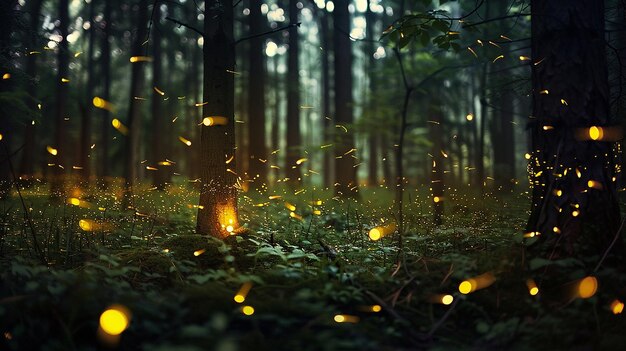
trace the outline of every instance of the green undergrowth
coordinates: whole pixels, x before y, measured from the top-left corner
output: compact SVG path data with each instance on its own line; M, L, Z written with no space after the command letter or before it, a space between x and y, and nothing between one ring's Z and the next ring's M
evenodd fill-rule
M140 187L131 209L121 209L120 191L75 190L69 195L82 201L79 206L49 199L44 185L25 190L22 195L30 214L25 218L18 195L1 203L0 272L0 350L93 350L105 348L164 350L402 350L425 349L449 350L468 349L612 349L626 341L624 317L611 313L610 306L626 283L624 275L607 267L595 273L600 285L594 297L583 299L570 297L572 283L590 274L588 267L600 258L590 257L549 262L525 257L521 237L528 201L526 194L514 193L498 196L473 194L471 189L447 190L445 200L446 213L443 226L432 226L431 200L425 190L408 189L405 195L405 233L385 236L380 241L369 241L368 231L376 226L397 221L392 192L384 188L362 189L359 200L334 199L329 191L310 188L295 191L285 188L261 194L241 193L239 234L222 240L195 235L196 189L181 184L160 192ZM98 334L99 315L112 304L125 305L132 315L130 325L115 345L107 345ZM487 273L496 279L491 285L464 296L458 291L459 282ZM233 298L244 284L253 284L243 304L236 303ZM532 277L543 290L536 296L530 296L526 282ZM449 305L441 304L441 296L451 294L455 300ZM255 308L252 316L242 313L243 305ZM559 284L549 284L556 271L560 276ZM348 322L338 323L335 316L344 315ZM381 310L371 311L376 304Z

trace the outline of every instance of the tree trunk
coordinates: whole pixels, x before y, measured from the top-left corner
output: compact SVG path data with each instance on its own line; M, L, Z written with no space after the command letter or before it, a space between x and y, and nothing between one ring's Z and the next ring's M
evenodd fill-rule
M95 66L94 61L94 53L96 36L95 15L95 1L91 2L89 12L89 20L91 25L89 29L89 37L88 52L86 98L84 99L85 109L82 115L81 128L80 151L80 156L79 165L83 168L80 172L81 183L85 188L88 187L91 173L91 162L90 155L92 142L91 135L92 115L93 107L92 103L94 87Z
M151 165L158 170L151 171L153 186L160 190L165 190L165 174L167 166L160 166L159 162L164 161L163 143L166 138L163 137L164 126L166 117L164 111L163 101L164 97L161 93L163 92L162 72L163 66L161 43L162 39L159 26L159 21L161 13L159 4L152 12L153 19L151 35L152 53L152 82L153 84L151 106L152 128L152 138Z
M274 106L273 127L271 130L272 152L280 149L280 130L279 126L282 125L281 110L281 78L278 71L279 55L275 55L272 60L273 61L274 95ZM281 173L280 168L274 168L274 184L281 178ZM273 165L279 166L279 153L277 152L272 154L273 160Z
M431 167L431 175L430 177L433 206L433 224L437 226L443 224L444 202L444 158L442 154L443 142L443 112L439 100L429 102L429 115L432 119L433 123L428 123L429 134L432 142L431 154L433 155Z
M138 176L138 160L140 149L140 135L142 115L141 112L141 102L135 98L140 96L142 92L144 84L144 73L145 61L141 60L131 63L131 83L129 101L129 108L127 124L128 130L126 137L125 178L125 186L123 206L124 208L132 204L133 188ZM131 54L132 57L140 57L145 55L145 51L142 44L146 39L147 33L148 11L148 0L141 0L139 3L136 26L137 30L133 43Z
M64 79L69 79L69 50L67 38L68 34L69 19L68 4L69 0L59 0L58 7L60 23L59 28L62 39L58 47L58 53L57 60L58 70L56 80L56 103L55 126L55 142L56 156L53 156L54 169L50 194L53 199L58 199L65 196L65 191L64 187L67 164L66 144L67 140L67 122L65 119L68 117L67 112L68 88L67 83L63 82Z
M377 95L377 75L376 60L373 55L376 49L374 34L374 26L376 21L376 17L370 6L370 2L368 2L366 17L366 37L370 40L366 46L366 56L369 60L369 74L368 78L369 86L368 103L370 111L375 111L376 103L375 98ZM368 164L368 186L376 186L378 183L378 161L379 157L378 152L378 132L373 130L372 130L368 140L369 161Z
M320 22L321 39L322 43L323 51L321 55L322 63L322 123L321 127L323 132L324 144L332 143L333 137L333 123L331 107L331 93L332 89L330 58L332 54L332 39L331 35L329 15L327 11L321 11L322 13L319 18ZM324 187L331 187L333 183L333 170L334 162L332 148L323 151L323 183Z
M508 192L512 191L515 174L515 144L513 127L514 111L514 95L510 85L509 70L502 70L503 66L496 66L499 72L494 74L494 79L500 84L499 88L494 90L499 91L498 107L494 112L492 129L493 167L494 181L496 188ZM504 1L498 3L497 14L506 14L509 5ZM509 45L503 45L502 54L506 57L510 57L510 53ZM505 33L509 25L502 21L500 28L500 33Z
M24 146L22 152L22 156L20 164L19 173L22 179L26 180L25 184L31 184L34 172L35 156L35 133L36 125L32 123L26 123L24 134ZM33 110L37 110L37 90L38 82L37 61L38 55L30 54L26 56L26 74L29 80L26 87L26 91L29 96L29 105ZM43 0L31 0L29 9L30 15L30 21L29 28L30 32L29 41L29 51L37 50L39 46L39 33L41 9Z
M238 228L237 195L235 185L237 178L234 173L236 160L231 159L235 151L234 106L234 76L231 72L235 71L235 49L233 37L233 0L212 0L207 3L204 27L204 100L205 104L203 116L218 116L227 118L227 123L223 125L202 126L201 145L201 189L197 222L197 230L199 234L223 238L228 235L227 227Z
M248 173L253 182L251 183L255 189L260 190L267 184L267 150L265 142L266 138L265 127L265 95L266 63L264 49L265 38L261 37L257 37L249 40L249 49L248 100L249 156L249 164ZM250 3L249 25L250 35L260 34L264 29L263 21L266 19L261 12L262 0L251 0Z
M101 54L102 79L103 83L102 98L107 101L110 101L111 73L110 60L111 62L111 50L109 40L111 36L112 13L112 1L106 1L105 4L103 20L104 24L104 32L102 37ZM108 184L109 168L109 142L111 123L110 111L102 108L101 137L99 148L100 150L100 180L98 184L101 189L106 189Z
M6 110L4 106L0 106L0 199L4 199L9 196L12 182L11 165L11 141L13 129L11 118ZM0 71L3 76L6 73L15 74L15 70L11 63L13 62L12 57L11 34L13 30L15 9L17 0L0 2ZM11 79L0 79L0 93L11 91Z
M334 64L335 82L335 119L337 124L344 127L336 131L335 157L335 194L345 196L356 196L358 189L356 177L354 141L353 126L352 69L352 48L351 41L347 33L350 33L350 15L348 9L348 2L337 2L333 11L334 27L334 46L335 60Z
M620 222L620 213L614 180L615 168L611 141L589 139L589 127L594 126L610 128L614 123L609 114L609 89L604 34L604 1L586 0L556 0L548 1L532 0L531 4L532 18L532 50L534 63L532 67L533 111L530 123L532 150L531 166L532 194L531 214L526 229L539 237L533 248L541 254L551 253L550 258L575 255L601 254L607 249L617 232ZM611 252L623 254L621 239Z
M300 114L299 58L299 47L298 28L295 26L289 28L288 70L287 73L287 154L285 166L285 175L289 179L288 183L295 186L300 183L301 174L300 169L296 162L301 156ZM290 24L294 24L298 22L299 9L297 7L297 1L289 1L289 18Z

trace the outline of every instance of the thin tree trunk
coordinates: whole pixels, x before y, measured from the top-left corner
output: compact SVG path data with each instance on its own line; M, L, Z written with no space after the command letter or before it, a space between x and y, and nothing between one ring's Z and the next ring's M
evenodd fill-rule
M370 2L368 2L366 17L366 37L370 40L366 46L366 56L369 60L369 84L368 105L370 111L375 111L376 106L377 86L377 75L376 60L373 55L376 49L374 34L374 26L376 21L376 17L374 13L371 9ZM378 161L379 157L378 152L378 132L371 131L368 141L369 160L368 165L368 186L376 186L378 183Z
M204 116L215 116L226 117L227 123L223 125L202 126L201 147L201 188L197 224L198 234L224 237L228 235L228 225L236 229L238 225L236 177L233 173L236 160L231 159L235 152L234 103L234 78L231 72L235 72L235 49L233 37L233 0L212 0L207 3L204 27L204 100Z
M301 172L296 162L301 156L300 113L299 52L299 47L298 28L294 26L289 29L288 71L287 72L287 154L285 166L286 177L289 178L289 184L295 185L300 184ZM289 1L289 20L292 25L298 22L299 10L297 6L297 1Z
M142 59L135 62L131 63L131 84L129 100L129 108L127 124L128 128L128 135L126 135L125 183L125 189L123 205L124 208L132 204L133 188L138 176L138 169L139 164L138 160L140 149L140 135L142 115L141 112L141 102L135 98L140 96L144 86L144 71L145 63ZM142 44L146 40L147 34L148 10L148 0L140 0L137 16L137 32L134 39L131 53L132 57L136 57L145 56L145 51Z
M102 38L101 53L102 80L103 82L102 97L105 101L110 101L111 75L111 53L110 42L112 22L112 1L106 1L105 3L103 20L104 24L104 32ZM102 115L100 143L99 147L100 151L100 179L98 184L101 189L106 189L108 185L109 167L109 142L111 123L110 111L107 109L102 109Z
M80 173L81 178L81 182L84 187L88 187L91 174L91 162L90 155L92 142L91 135L92 115L93 109L92 100L94 96L94 78L95 74L94 53L96 36L95 15L95 1L91 2L89 12L89 19L91 26L89 29L89 37L88 52L86 97L84 100L84 112L82 115L81 127L80 156L79 164L82 169Z
M249 71L247 89L248 87L248 106L247 110L248 114L249 140L249 166L248 173L253 181L252 185L255 189L260 190L267 185L267 155L265 125L265 95L266 63L264 49L265 38L260 37L249 40ZM250 0L250 13L248 17L250 34L253 35L260 33L264 30L265 26L263 25L264 17L261 11L262 0Z
M68 4L69 0L59 0L58 7L60 23L59 28L62 39L59 44L57 60L58 70L56 80L56 103L55 126L55 143L54 147L57 151L53 163L55 164L51 186L51 198L58 199L65 196L65 192L64 187L68 156L66 148L67 136L67 110L68 88L67 83L63 82L64 79L69 79L69 50L67 38L68 34L69 19Z
M159 190L165 190L165 177L164 173L167 172L166 166L160 166L159 162L164 161L163 144L166 138L163 137L164 126L166 117L164 113L163 98L163 83L162 78L163 64L161 43L162 39L159 26L160 12L159 4L152 12L153 19L151 32L152 58L152 98L151 102L152 132L151 165L158 170L152 170L152 185Z
M22 156L20 164L19 173L22 179L26 180L25 184L28 185L32 184L32 178L34 173L35 155L35 139L36 125L32 123L26 123L24 133L24 146L22 152ZM26 91L30 98L28 103L32 110L37 110L37 90L38 82L37 61L38 55L32 54L26 55L26 73L29 80L26 86ZM40 18L43 0L34 0L30 2L29 45L28 51L34 51L39 45L39 40Z
M353 119L352 74L352 47L350 38L347 34L350 30L350 14L348 10L348 2L337 2L333 11L334 27L334 48L335 60L334 64L335 88L335 118L337 125L344 127L336 132L335 159L335 194L345 196L356 196L358 189L355 164L354 136L352 127Z
M321 127L323 131L324 144L332 143L333 137L333 122L331 108L331 93L332 89L330 57L332 54L332 41L329 16L328 12L324 11L319 17L320 23L321 38L323 51L321 54L322 64L322 123ZM323 150L323 183L324 187L331 187L333 183L333 168L334 164L333 159L332 148Z
M432 190L433 212L433 222L437 227L443 223L444 203L444 159L442 154L443 140L443 112L439 100L429 102L429 115L432 119L433 123L428 123L429 134L432 142L431 154L433 155L431 167L430 186Z

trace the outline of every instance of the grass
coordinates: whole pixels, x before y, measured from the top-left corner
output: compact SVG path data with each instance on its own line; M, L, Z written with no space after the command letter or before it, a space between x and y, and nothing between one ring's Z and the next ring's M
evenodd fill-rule
M623 316L612 313L610 306L626 283L625 275L607 267L596 274L600 287L591 299L571 298L577 282L591 272L587 269L598 257L579 258L549 263L550 274L545 274L546 263L524 257L521 233L527 214L528 200L524 194L482 197L472 194L470 189L447 190L445 225L432 226L428 192L412 189L405 192L406 233L386 236L379 241L368 240L368 230L384 222L394 222L393 194L384 188L362 189L360 201L333 199L328 191L308 189L295 195L291 189L277 188L266 194L243 193L240 198L240 221L245 227L240 234L222 241L195 235L196 189L178 184L160 193L145 186L138 188L134 211L120 209L121 191L115 187L106 193L91 187L86 191L72 190L69 195L82 201L78 206L50 202L45 184L22 191L46 265L35 255L31 232L16 196L0 203L2 225L0 241L0 345L2 349L88 350L114 346L122 349L189 350L300 349L304 350L503 349L612 349L625 341ZM117 339L99 332L99 316L112 304L124 305L132 315L128 329ZM494 276L493 284L465 296L457 291L460 281L486 273ZM232 299L242 285L253 284L242 305ZM526 282L532 276L541 289L537 296L530 296ZM441 304L441 297L450 294L455 300L449 305ZM243 305L255 308L252 315L243 314ZM562 278L551 285L554 270ZM296 206L294 217L286 206ZM282 196L270 201L268 195Z

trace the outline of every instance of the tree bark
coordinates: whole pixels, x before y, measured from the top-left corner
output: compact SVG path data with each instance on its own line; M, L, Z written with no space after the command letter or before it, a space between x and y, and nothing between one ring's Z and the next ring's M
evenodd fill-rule
M332 41L329 15L327 11L321 11L322 13L319 18L320 22L320 32L323 50L321 55L322 63L322 120L321 127L323 131L324 140L324 144L332 143L333 137L333 123L331 107L331 93L332 89L331 70ZM333 171L334 162L332 148L323 151L323 185L328 188L332 186L334 178Z
M163 96L160 92L163 92L162 77L163 64L161 43L162 37L160 33L159 22L161 13L158 3L152 14L153 18L151 35L152 53L152 81L153 85L151 102L152 132L151 165L158 170L152 171L152 184L159 190L165 190L165 174L167 166L160 166L158 163L165 160L163 149L163 144L165 140L163 132L166 117L164 113Z
M347 33L350 33L350 15L348 9L348 2L337 2L333 11L334 27L334 48L335 60L334 65L335 85L335 119L337 124L346 128L337 129L335 141L335 194L345 196L356 196L358 189L355 164L354 136L352 127L353 119L352 74L352 48L351 41Z
M135 62L131 63L131 84L129 100L129 108L127 124L128 128L128 135L126 135L125 182L125 186L123 208L133 204L132 198L133 194L133 188L138 176L138 158L140 150L140 135L142 115L141 112L141 102L135 98L140 96L144 85L144 71L145 63L142 59ZM145 56L145 51L142 44L146 39L147 33L148 11L148 0L140 0L137 15L137 31L133 43L131 55L133 57Z
M366 17L366 37L370 40L366 46L366 57L368 57L369 65L369 73L368 78L369 86L368 103L370 111L374 111L376 106L375 98L377 95L377 77L376 60L373 55L376 49L374 34L374 26L376 21L376 17L370 6L370 2L368 2ZM368 186L376 186L378 183L378 161L379 157L378 152L378 132L372 130L368 140L369 161L368 164Z
M104 24L101 48L102 50L101 58L102 80L103 84L102 93L102 98L107 101L110 101L111 73L110 60L111 62L111 55L110 40L112 28L112 1L106 1L105 3L103 20ZM108 185L109 167L109 143L111 123L110 111L107 109L102 109L101 112L102 115L100 143L99 147L100 151L100 179L98 184L101 189L106 189Z
M301 156L300 112L299 53L299 46L298 29L295 25L289 28L288 72L287 70L287 154L285 166L285 174L289 179L288 183L295 186L301 183L301 171L296 162ZM297 7L297 1L289 1L289 20L291 24L298 23L299 10Z
M249 164L248 173L252 180L252 185L255 189L260 190L267 185L267 164L268 158L267 154L265 126L265 95L266 63L264 49L265 38L261 37L257 37L249 40L249 65L250 63L248 78L248 102L249 154ZM249 22L250 36L263 32L265 27L263 24L264 17L261 11L262 0L250 0L250 13L248 17Z
M604 34L604 1L586 0L532 0L531 4L532 20L532 51L533 55L532 76L533 111L530 123L532 157L530 161L530 178L533 186L531 212L526 229L539 237L532 249L542 254L550 253L552 258L575 255L602 254L616 235L621 220L614 179L615 171L613 144L607 141L581 138L579 132L587 133L591 126L609 127L615 124L609 113L609 89ZM612 252L623 254L622 243L619 239Z
M35 155L35 139L36 125L32 123L26 123L24 133L24 146L22 152L22 156L19 171L20 177L25 180L27 185L31 184L32 178L34 173ZM30 98L28 103L32 110L37 110L37 90L38 82L37 61L38 55L27 54L26 59L26 74L29 79L26 86L26 91ZM29 13L30 11L29 38L29 51L34 51L39 45L39 32L41 11L43 0L34 0L30 2Z
M58 7L60 23L59 30L62 39L58 46L57 64L58 68L56 80L56 96L55 131L55 143L54 147L57 151L56 156L53 156L54 169L50 193L51 198L58 199L65 196L65 177L67 165L66 143L67 141L67 122L65 119L69 117L67 113L68 85L62 79L69 79L69 50L67 38L68 34L69 19L68 0L59 0Z
M92 100L94 96L94 79L95 73L94 54L96 35L96 27L94 22L95 18L95 1L91 2L89 12L89 20L91 25L89 29L89 40L87 56L88 56L87 71L86 96L84 100L84 113L82 114L80 148L80 156L79 165L83 168L80 172L81 183L84 187L88 187L91 174L91 162L90 155L92 142L91 135L92 117L93 107Z
M219 116L227 118L227 123L223 125L202 126L201 145L201 189L197 222L197 230L199 234L223 238L229 234L227 229L230 224L234 228L238 228L237 205L237 192L235 186L237 179L234 173L236 159L231 158L235 152L234 105L234 90L235 50L233 35L233 0L212 0L207 3L204 26L204 100L204 117Z

